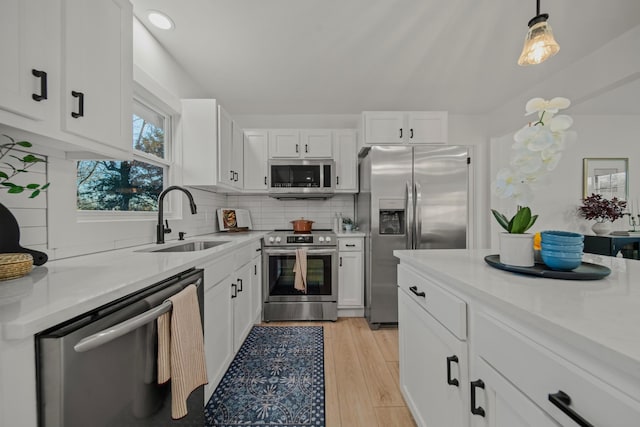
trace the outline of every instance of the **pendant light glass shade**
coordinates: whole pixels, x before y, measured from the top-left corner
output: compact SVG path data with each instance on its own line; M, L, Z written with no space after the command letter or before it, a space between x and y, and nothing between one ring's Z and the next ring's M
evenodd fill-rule
M557 53L561 49L555 40L550 26L546 21L547 19L546 14L535 17L532 21L536 20L537 22L530 25L529 30L525 38L524 46L521 54L518 60L518 65L524 66L538 64L544 61Z

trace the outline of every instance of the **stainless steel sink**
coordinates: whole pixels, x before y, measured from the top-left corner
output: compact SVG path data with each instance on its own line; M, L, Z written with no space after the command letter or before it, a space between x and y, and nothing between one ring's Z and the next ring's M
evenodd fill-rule
M149 249L143 250L140 252L190 252L203 250L215 247L229 242L227 241L191 241L176 245L163 247L156 249Z

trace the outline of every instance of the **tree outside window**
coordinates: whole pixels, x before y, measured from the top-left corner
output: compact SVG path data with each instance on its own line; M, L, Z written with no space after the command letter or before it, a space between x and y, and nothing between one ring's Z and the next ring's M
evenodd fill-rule
M135 100L134 104L132 145L134 150L134 161L100 160L79 161L77 165L77 209L85 211L157 211L157 199L163 188L165 179L168 174L169 162L166 155L168 151L167 132L168 117Z

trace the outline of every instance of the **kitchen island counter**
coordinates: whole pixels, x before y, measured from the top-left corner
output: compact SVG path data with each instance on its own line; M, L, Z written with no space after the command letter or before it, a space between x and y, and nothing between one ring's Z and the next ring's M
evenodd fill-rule
M574 349L578 352L633 377L632 381L640 385L640 274L640 261L589 254L584 254L583 261L605 266L611 268L611 274L603 279L590 281L558 280L511 273L493 268L484 261L484 257L494 252L487 250L399 250L394 252L400 261L441 284L448 290L468 300L474 300L518 322L529 325Z

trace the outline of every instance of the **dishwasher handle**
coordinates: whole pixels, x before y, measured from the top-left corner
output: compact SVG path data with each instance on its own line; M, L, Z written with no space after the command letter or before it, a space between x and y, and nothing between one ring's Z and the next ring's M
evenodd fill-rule
M165 313L171 311L172 307L172 302L168 300L157 306L136 316L96 333L82 339L74 346L74 350L79 353L91 350L116 339L156 319ZM202 283L201 277L193 284L199 287Z

